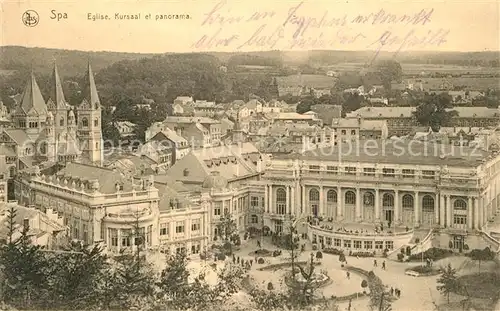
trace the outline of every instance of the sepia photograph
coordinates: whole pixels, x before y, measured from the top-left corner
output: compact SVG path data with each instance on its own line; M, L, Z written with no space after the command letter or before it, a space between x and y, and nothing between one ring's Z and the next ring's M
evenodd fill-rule
M86 0L2 0L0 8L0 310L113 311L500 311L500 0L411 0L289 1L185 0Z

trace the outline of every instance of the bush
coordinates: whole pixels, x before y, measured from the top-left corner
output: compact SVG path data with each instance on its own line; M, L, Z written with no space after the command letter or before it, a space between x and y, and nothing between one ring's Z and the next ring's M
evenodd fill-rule
M225 260L226 259L226 255L224 253L221 253L217 254L217 259L221 261Z
M323 257L322 252L321 251L317 251L316 255L316 259L322 259Z
M264 264L265 262L263 258L258 258L257 263L260 264Z
M375 253L373 252L359 251L361 252L350 252L350 256L357 257L355 256L360 257L374 257L375 255Z
M205 253L200 253L200 259L202 260L206 260L207 258L207 257Z
M269 282L267 285L267 289L271 291L272 290L274 289L272 282Z
M430 248L423 253L423 258L428 258L434 261L435 261L446 258L453 255L453 251L446 249L434 248ZM420 254L413 254L409 257L409 261L421 261L422 257L422 253L418 253Z
M323 252L328 254L337 255L343 254L343 250L341 250L334 248L327 248L323 250Z
M319 248L318 247L317 244L313 244L312 246L312 250L315 251Z
M361 283L361 286L364 290L364 288L368 287L368 283L367 280L363 279Z
M420 243L420 239L418 238L415 239L415 244L416 244Z
M397 257L398 261L402 262L404 258L404 254L402 253L398 253Z
M468 244L464 244L463 248L466 252L467 250L468 252L469 248Z

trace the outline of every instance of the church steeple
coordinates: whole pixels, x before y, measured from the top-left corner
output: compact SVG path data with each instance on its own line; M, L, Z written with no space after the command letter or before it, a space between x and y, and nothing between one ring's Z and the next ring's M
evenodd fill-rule
M237 115L236 121L235 121L232 133L232 142L235 143L242 143L244 139L243 132L243 131L241 127L239 117L239 112Z
M87 71L85 78L85 86L83 94L84 96L83 98L91 108L92 109L96 109L100 108L100 101L94 79L94 75L91 66L89 61Z
M33 116L41 116L45 117L47 112L47 108L39 87L36 80L32 67L25 89L23 93L19 104L17 108L16 114L25 115L29 114Z
M52 75L51 80L49 100L51 100L57 110L67 110L67 106L60 77L58 71L56 62L54 60L54 63Z

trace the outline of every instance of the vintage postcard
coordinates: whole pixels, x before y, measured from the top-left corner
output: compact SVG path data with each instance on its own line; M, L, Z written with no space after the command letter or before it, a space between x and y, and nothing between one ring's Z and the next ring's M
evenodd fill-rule
M500 4L498 0L465 1L451 0L248 1L234 0L86 0L44 1L0 0L0 304L2 310L287 311L399 311L500 310Z

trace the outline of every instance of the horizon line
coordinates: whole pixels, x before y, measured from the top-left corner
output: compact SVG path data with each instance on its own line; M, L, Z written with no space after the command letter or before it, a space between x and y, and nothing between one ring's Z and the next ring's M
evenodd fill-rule
M234 53L254 53L277 52L293 52L297 53L318 52L371 52L375 53L378 52L382 54L393 54L395 53L400 54L423 53L439 54L450 53L498 53L500 58L500 50L492 50L486 49L479 51L478 50L472 51L460 51L456 50L452 51L438 51L434 50L424 51L415 50L399 51L400 52L392 51L362 50L346 50L324 49L298 50L282 50L278 49L272 50L246 51L195 51L173 52L165 51L167 52L136 52L113 50L87 50L71 49L51 47L14 45L0 45L0 48L18 47L29 49L39 49L56 50L76 52L97 53L118 53L127 54L148 55L155 54L153 55L172 54L193 54L216 53L223 53L227 54Z

